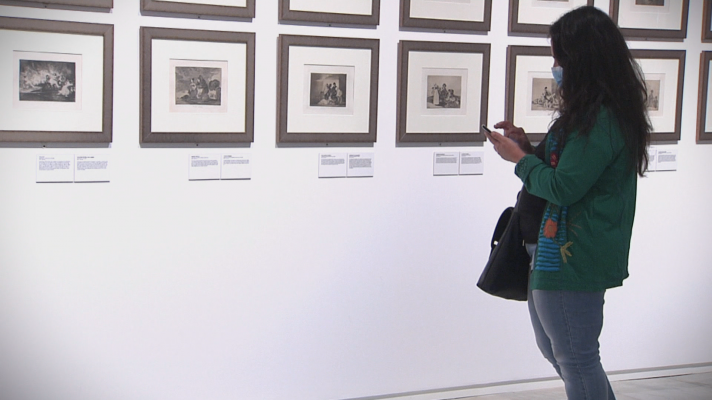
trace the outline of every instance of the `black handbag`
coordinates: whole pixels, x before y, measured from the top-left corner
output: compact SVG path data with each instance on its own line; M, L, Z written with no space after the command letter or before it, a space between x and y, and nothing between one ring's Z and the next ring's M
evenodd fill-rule
M520 217L516 207L508 207L501 215L495 228L492 239L490 256L477 284L480 289L492 295L506 299L522 301L527 300L531 258L527 252L519 225Z

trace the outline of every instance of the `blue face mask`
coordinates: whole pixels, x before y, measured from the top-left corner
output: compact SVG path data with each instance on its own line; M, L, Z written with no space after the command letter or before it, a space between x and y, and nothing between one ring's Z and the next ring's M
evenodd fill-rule
M552 74L557 85L560 87L562 86L563 78L563 68L560 66L556 66L551 68Z

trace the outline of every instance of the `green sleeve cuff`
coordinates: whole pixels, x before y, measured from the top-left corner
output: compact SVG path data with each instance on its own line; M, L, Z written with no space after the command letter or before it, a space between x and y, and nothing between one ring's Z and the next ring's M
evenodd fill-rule
M519 160L515 167L515 174L524 182L531 171L536 165L542 162L533 154L527 154Z

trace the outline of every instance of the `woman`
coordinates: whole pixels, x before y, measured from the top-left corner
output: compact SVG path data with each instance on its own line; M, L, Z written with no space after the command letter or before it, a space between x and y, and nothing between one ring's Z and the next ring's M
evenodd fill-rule
M645 106L647 92L640 68L633 59L623 37L613 21L604 13L593 7L581 7L565 14L549 28L554 64L552 71L559 87L558 117L554 120L547 136L544 162L536 157L524 131L505 120L494 126L504 131L504 135L494 132L487 136L503 159L516 163L515 172L530 193L547 201L539 232L530 281L529 309L538 346L563 380L568 399L616 399L600 362L598 340L602 328L604 296L607 289L619 286L628 275L628 258L635 208L637 175L643 176L648 165L647 150L651 128Z

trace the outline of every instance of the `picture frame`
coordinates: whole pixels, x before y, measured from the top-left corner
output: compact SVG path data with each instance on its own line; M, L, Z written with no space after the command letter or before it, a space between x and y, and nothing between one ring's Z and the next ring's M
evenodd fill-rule
M376 140L378 101L379 39L368 39L287 35L279 35L279 50L277 98L277 143L372 143Z
M254 138L255 41L255 33L140 27L141 78L140 103L140 143L239 143L252 142Z
M279 0L279 20L282 21L348 25L361 25L378 26L380 18L380 0Z
M551 67L554 61L549 46L508 46L507 53L505 91L506 95L505 110L505 120L523 128L531 142L540 142L544 138L553 119L558 98L556 94L556 84L551 72Z
M676 40L681 41L687 37L687 31L689 7L689 0L610 0L610 16L619 27L622 33L627 39L642 40Z
M0 90L11 95L0 98L0 142L59 142L82 143L108 143L112 142L113 116L113 77L114 25L0 17Z
M77 6L97 8L104 8L109 9L113 8L113 4L114 0L37 0L37 2L44 4L60 5L71 6Z
M401 41L399 45L398 61L397 142L401 143L414 142L455 142L462 143L483 142L487 139L481 131L480 125L487 124L491 44L487 43L464 43Z
M198 1L192 2L189 0L141 0L141 12L159 12L183 14L196 15L203 15L247 19L251 19L255 17L255 0L239 0L240 4L236 5L226 0L213 0L213 2Z
M538 142L543 139L554 116L556 101L554 81L550 69L553 63L550 47L546 46L509 46L507 50L507 66L505 119L524 128L531 142ZM671 141L680 140L685 56L685 50L641 50L635 49L630 51L641 67L649 90L654 90L649 95L650 104L648 110L653 129L651 141Z
M710 76L712 60L712 51L702 51L700 57L700 71L698 95L698 109L697 132L697 143L712 143L712 101L710 92L712 91Z
M631 53L642 69L648 92L648 114L653 127L651 135L651 141L680 141L681 133L683 88L686 50L654 50L632 49Z
M548 34L549 26L554 22L562 15L575 8L586 5L591 6L594 4L594 0L532 0L526 1L514 0L510 0L508 28L509 35L528 36L545 36Z
M446 31L462 31L485 32L489 31L491 27L491 18L492 0L476 0L468 2L441 2L435 3L424 0L401 0L400 11L400 27L405 28L439 30Z
M702 37L702 41L707 43L712 42L712 3L708 1L704 2L703 11Z

